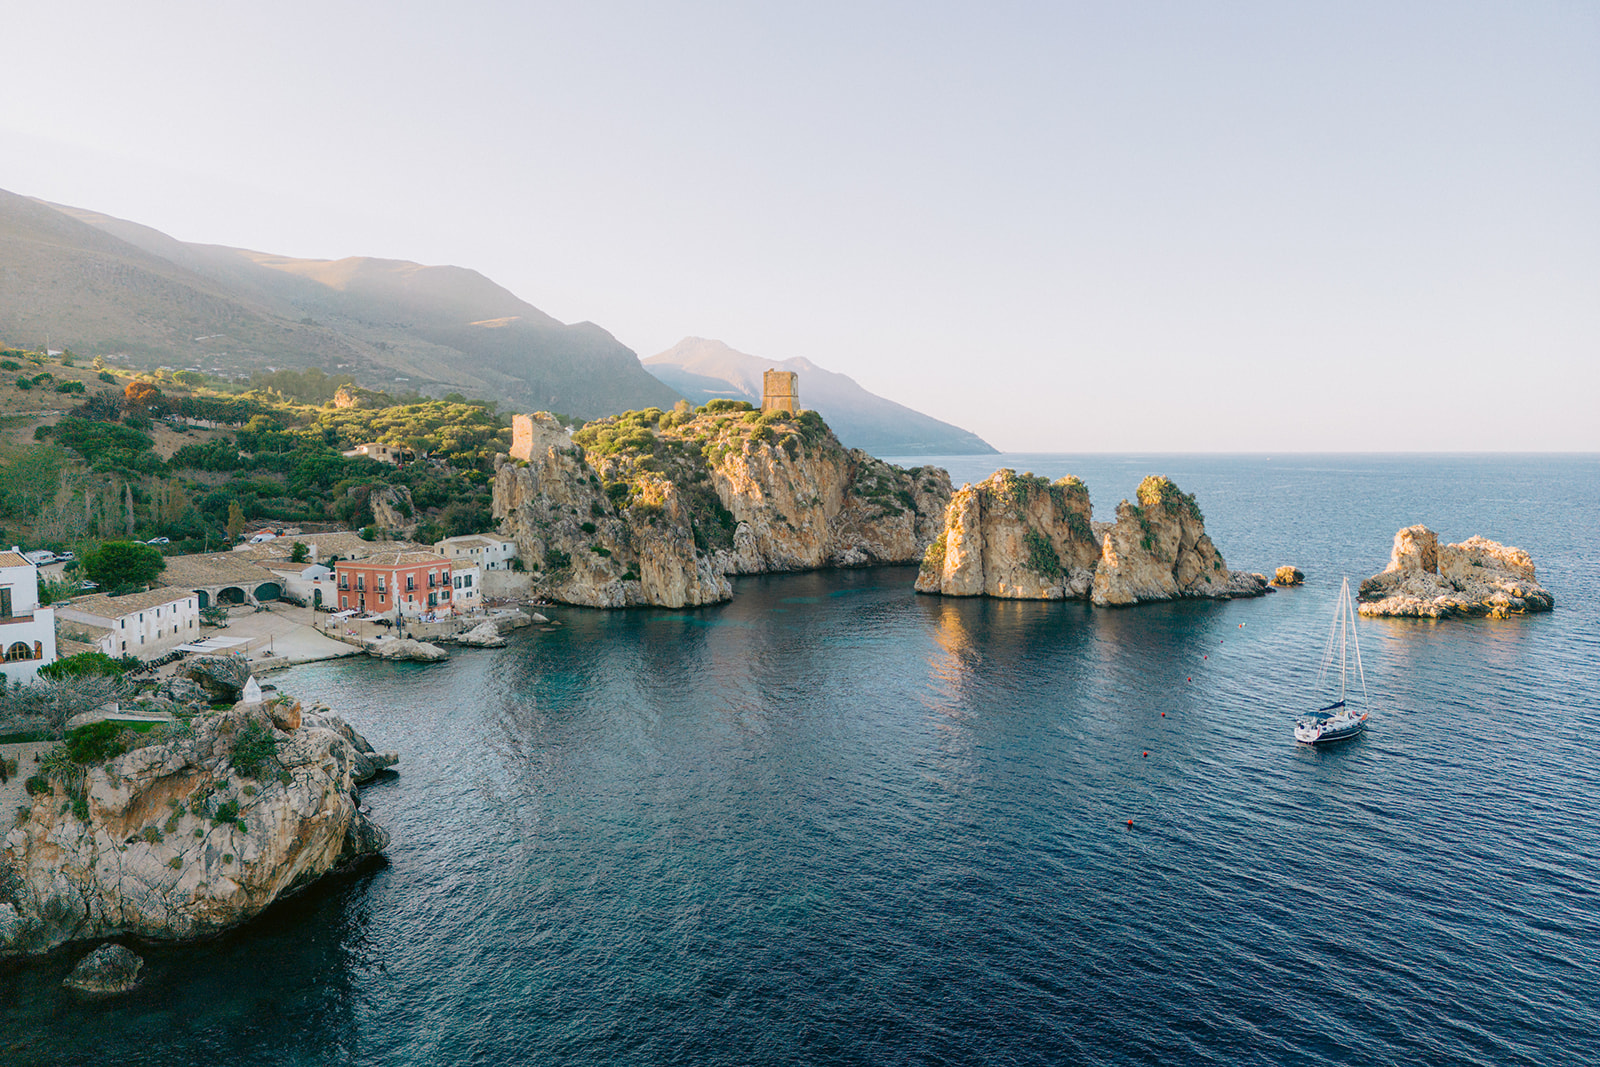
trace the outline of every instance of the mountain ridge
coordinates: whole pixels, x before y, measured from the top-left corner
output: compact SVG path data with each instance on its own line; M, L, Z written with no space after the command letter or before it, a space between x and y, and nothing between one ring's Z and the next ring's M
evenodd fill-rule
M762 373L768 369L798 372L801 407L818 410L846 447L859 448L876 455L936 455L997 454L997 450L975 434L868 391L847 374L826 370L804 356L772 362L738 351L718 340L687 336L670 349L642 360L645 369L698 405L715 398L744 399L759 406L763 390Z
M129 220L0 191L0 334L100 354L123 353L138 365L190 366L227 375L274 367L318 367L373 387L434 393L458 391L502 399L509 405L591 418L625 409L672 404L677 395L643 370L635 353L594 323L563 324L472 269L363 257L310 260L220 245L190 244Z

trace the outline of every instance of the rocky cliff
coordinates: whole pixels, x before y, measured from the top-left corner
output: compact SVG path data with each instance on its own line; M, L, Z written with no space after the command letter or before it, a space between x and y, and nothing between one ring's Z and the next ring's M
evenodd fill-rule
M947 473L937 468L902 469L842 446L815 413L761 415L746 404L715 401L697 410L631 412L589 424L569 435L550 415L519 417L512 454L497 461L492 507L503 533L517 540L520 555L534 575L535 594L559 601L601 607L701 605L726 600L733 594L729 575L918 561L934 536L951 492Z
M1362 615L1437 618L1461 615L1505 618L1511 615L1552 610L1555 598L1536 582L1534 562L1526 551L1477 536L1456 544L1440 545L1436 533L1422 524L1400 529L1394 537L1390 562L1384 571L1360 583L1359 608Z
M1229 571L1204 529L1203 517L1193 495L1183 493L1166 478L1151 476L1140 483L1136 503L1124 500L1118 506L1114 524L1092 524L1089 493L1080 480L1070 477L1054 481L1003 469L976 486L966 486L952 497L941 532L926 553L916 585L918 592L1027 599L1086 599L1103 606L1188 597L1226 598L1263 595L1270 588L1264 576Z
M385 848L389 838L359 811L356 783L388 762L336 717L302 712L297 704L205 714L163 730L151 740L111 730L79 730L47 757L28 787L32 803L18 811L0 854L0 956L41 952L72 940L127 935L153 939L185 939L214 933L253 917L284 894Z

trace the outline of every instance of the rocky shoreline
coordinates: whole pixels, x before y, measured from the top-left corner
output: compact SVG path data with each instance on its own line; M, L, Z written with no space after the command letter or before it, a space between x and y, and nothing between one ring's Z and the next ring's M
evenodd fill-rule
M28 768L27 803L18 810L0 853L0 957L39 954L70 942L126 936L155 940L185 940L211 935L249 920L275 901L330 874L381 855L390 838L361 811L358 786L396 763L397 755L377 752L359 733L325 707L305 708L287 696L237 703L222 711L208 705L224 694L243 697L242 663L217 657L164 684L152 702L176 711L175 721L143 735L106 721L79 728Z

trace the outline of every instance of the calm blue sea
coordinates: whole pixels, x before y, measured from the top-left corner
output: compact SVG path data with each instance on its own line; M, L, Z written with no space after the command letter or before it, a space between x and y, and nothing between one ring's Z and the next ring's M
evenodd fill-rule
M1094 610L1080 604L963 601L914 596L909 567L740 580L732 604L689 612L556 610L565 627L433 666L346 662L299 667L273 679L298 697L330 701L381 747L401 750L401 774L364 791L364 802L395 837L387 867L324 883L227 937L190 947L143 946L149 981L127 999L81 1004L58 987L83 948L0 969L0 1064L46 1064L1575 1064L1600 1054L1600 456L1011 456L946 460L958 484L1002 466L1085 478L1101 518L1148 473L1165 473L1198 496L1214 539L1233 568L1302 567L1308 584L1261 600ZM1339 582L1381 570L1395 529L1420 520L1454 541L1479 533L1529 549L1558 604L1554 614L1503 621L1362 621L1358 628L1376 711L1366 737L1327 752L1295 747L1291 720L1306 707Z

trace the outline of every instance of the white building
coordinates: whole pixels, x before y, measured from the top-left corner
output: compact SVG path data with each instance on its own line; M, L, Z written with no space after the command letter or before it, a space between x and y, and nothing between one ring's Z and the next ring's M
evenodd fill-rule
M38 604L38 567L26 559L16 547L8 552L0 552L0 648L4 651L3 674L8 685L28 684L36 679L39 668L57 659L55 628L55 609Z
M511 560L517 557L516 541L494 534L479 534L453 537L438 542L435 547L439 554L452 560L476 564L486 570L511 570Z
M114 657L126 654L149 660L180 644L195 640L199 635L199 598L195 591L168 587L111 597L104 594L75 598L59 608L64 631L75 630L84 634L105 653Z
M480 568L475 564L452 560L452 580L454 592L453 596L454 606L457 613L465 613L474 611L482 607L482 589Z

